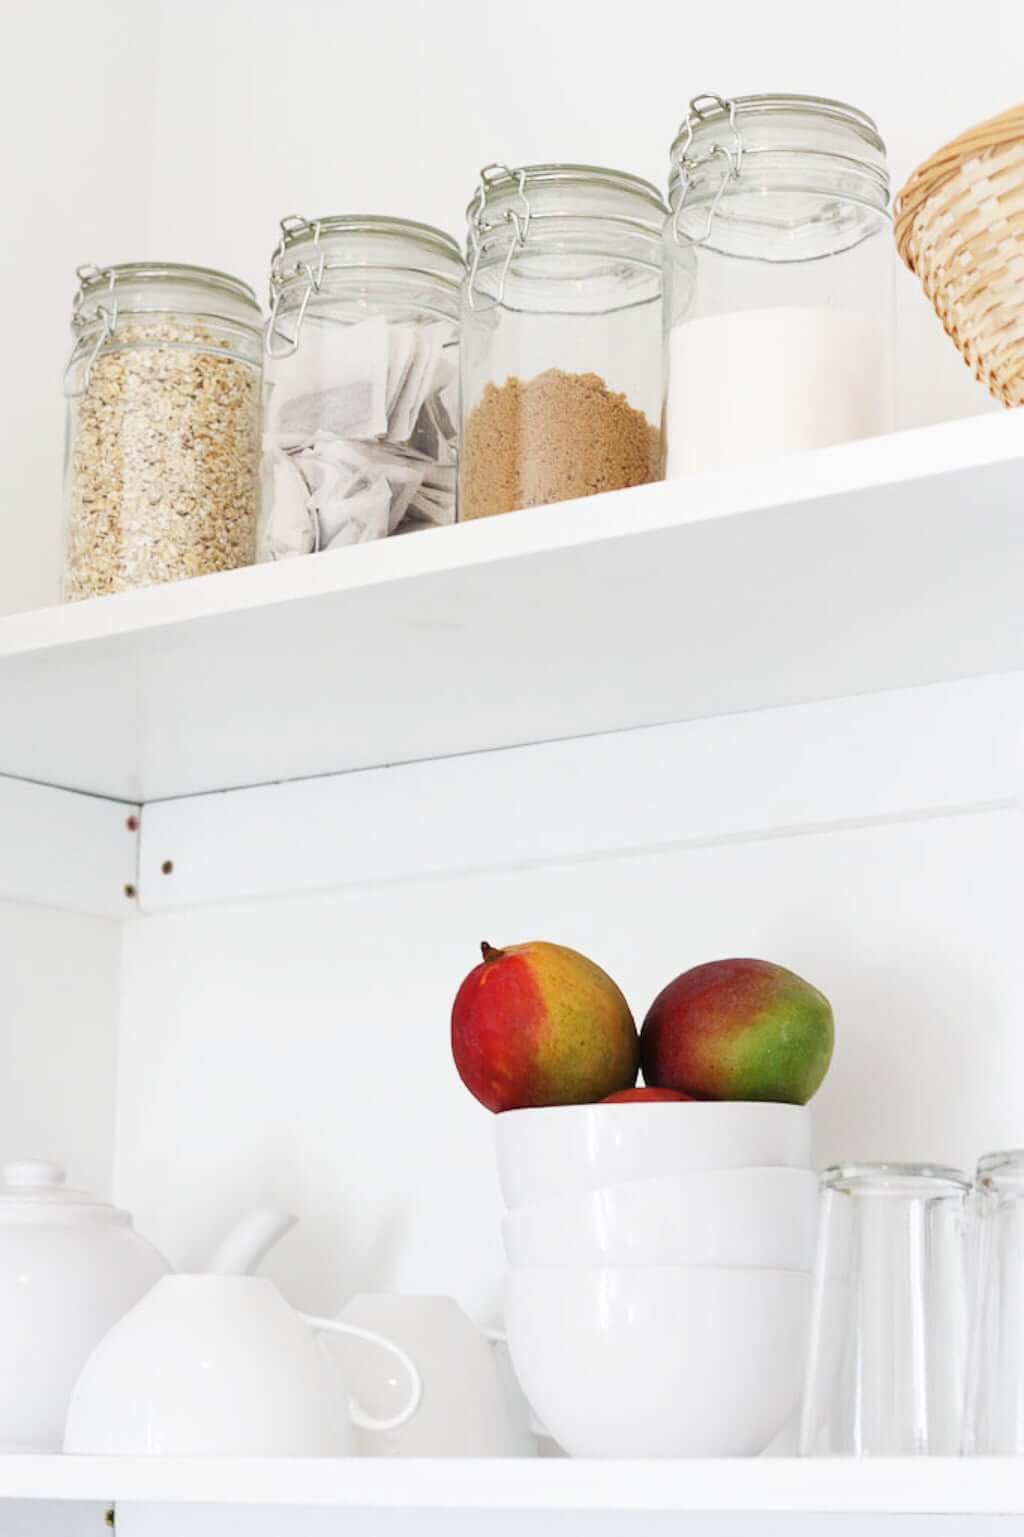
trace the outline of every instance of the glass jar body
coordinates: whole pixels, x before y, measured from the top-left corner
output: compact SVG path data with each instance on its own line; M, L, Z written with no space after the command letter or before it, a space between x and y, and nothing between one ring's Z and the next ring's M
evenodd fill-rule
M196 269L132 267L110 269L84 279L76 306L74 349L66 376L67 418L65 466L64 598L76 600L245 566L255 559L259 477L261 338L260 312L251 291L233 279Z
M780 100L776 109L749 98L730 121L721 111L698 121L685 155L678 155L670 189L671 215L665 227L667 366L665 433L668 478L726 465L756 462L888 431L892 424L892 268L884 149L866 118L837 104Z
M580 168L552 167L528 170L483 183L485 201L470 235L471 269L464 284L462 304L460 518L473 519L649 482L661 477L661 418L664 384L660 231L663 205L654 189L632 178ZM521 198L529 204L529 218L520 217Z
M267 335L263 512L259 558L274 559L338 548L454 521L457 471L458 289L463 270L461 253L449 236L405 221L338 218L300 226L290 243L287 222L272 274L273 312Z

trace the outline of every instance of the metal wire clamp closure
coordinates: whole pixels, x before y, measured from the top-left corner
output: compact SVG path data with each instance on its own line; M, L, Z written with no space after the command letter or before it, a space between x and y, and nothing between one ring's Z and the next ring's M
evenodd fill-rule
M75 269L80 284L73 303L72 328L77 333L83 333L95 318L101 322L96 338L86 358L81 388L73 389L70 384L72 371L81 360L76 358L77 340L63 375L63 392L66 399L77 399L84 395L89 388L95 363L102 349L113 335L118 319L118 302L116 296L116 272L87 263ZM107 278L108 304L97 304L93 315L87 321L81 316L87 284L98 278Z
M264 343L267 356L274 360L281 360L294 355L298 349L302 326L311 297L320 292L325 268L325 254L320 244L321 222L308 220L300 216L292 215L280 220L281 236L272 262L271 291L271 309L265 329ZM277 330L277 324L286 287L297 277L305 277L305 282L295 322L294 336L289 337ZM313 246L310 258L296 263L294 268L285 273L281 265L285 256L287 237L312 230Z
M691 99L687 117L678 134L685 136L675 159L681 176L672 223L673 238L679 245L700 246L706 244L710 237L714 219L728 186L740 175L745 148L741 131L737 123L737 108L735 100L710 93L706 93ZM717 157L723 159L725 163L717 189L707 208L703 229L696 235L690 235L680 227L680 217L686 207L687 196L699 171ZM728 114L728 125L733 137L732 146L721 143L713 143L705 155L691 158L689 152L694 140L696 126L706 120L709 107Z
M526 193L526 168L513 169L502 163L491 163L481 169L479 183L471 206L469 236L472 258L467 281L467 300L470 309L476 311L498 308L503 304L506 284L512 261L525 244L529 231L532 214L531 205ZM511 207L506 210L503 221L511 229L512 233L493 303L481 306L476 298L476 284L481 256L489 236L498 226L486 226L483 218L488 194L496 179L506 177L516 182L516 194L520 208Z

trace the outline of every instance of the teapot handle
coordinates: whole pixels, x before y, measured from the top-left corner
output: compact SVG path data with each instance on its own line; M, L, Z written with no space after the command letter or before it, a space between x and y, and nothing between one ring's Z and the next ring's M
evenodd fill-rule
M410 1379L410 1393L404 1408L393 1416L382 1418L369 1415L351 1398L349 1404L349 1413L353 1423L360 1428L372 1431L385 1431L399 1428L408 1422L420 1406L423 1391L421 1375L409 1355L396 1344L376 1332L336 1320L304 1314L299 1314L309 1326L318 1332L330 1332L358 1338L380 1347L396 1358Z

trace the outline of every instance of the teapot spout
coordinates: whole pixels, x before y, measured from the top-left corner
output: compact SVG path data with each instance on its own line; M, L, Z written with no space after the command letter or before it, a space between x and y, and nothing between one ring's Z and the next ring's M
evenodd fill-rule
M250 1212L225 1235L208 1260L204 1268L206 1273L225 1275L244 1275L252 1272L266 1254L297 1222L296 1215L273 1209L261 1209Z

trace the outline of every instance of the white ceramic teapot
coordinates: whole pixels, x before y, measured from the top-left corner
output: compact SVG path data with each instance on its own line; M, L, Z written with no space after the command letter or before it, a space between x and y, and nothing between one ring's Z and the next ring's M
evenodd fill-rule
M64 1449L71 1454L202 1456L343 1456L355 1450L350 1421L375 1431L397 1428L416 1413L422 1390L418 1370L405 1352L384 1337L353 1325L304 1315L293 1310L268 1278L202 1273L163 1277L109 1332L88 1359L75 1386L68 1411ZM341 1375L316 1335L321 1331L352 1335L391 1354L401 1367L404 1402L397 1412L378 1419L368 1415L348 1399Z
M73 1385L87 1358L106 1332L171 1268L155 1247L134 1230L131 1216L94 1196L68 1187L62 1166L39 1160L7 1164L0 1173L0 1452L52 1452L61 1450L67 1409ZM243 1271L252 1266L296 1219L279 1211L250 1212L223 1240L207 1266L220 1274Z
M29 1160L4 1166L0 1186L0 1385L0 1452L53 1452L61 1449L67 1404L79 1369L101 1336L170 1268L155 1248L134 1231L130 1216L97 1198L66 1187L64 1170L57 1164Z

